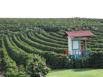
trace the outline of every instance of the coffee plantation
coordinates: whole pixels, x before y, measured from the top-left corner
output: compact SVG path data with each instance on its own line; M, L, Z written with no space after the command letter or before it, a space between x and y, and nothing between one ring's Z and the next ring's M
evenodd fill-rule
M103 68L103 20L101 19L96 19L76 18L65 18L55 19L57 18L51 19L23 19L11 18L13 19L5 18L6 19L1 18L0 21L0 65L3 65L2 70L5 77L38 77L42 76L45 77L46 74L52 69L77 68ZM68 41L66 35L65 37L65 32L68 31L74 31L76 30L89 30L93 32L95 36L91 37L88 41L87 44L88 52L90 52L90 55L86 57L82 57L81 59L77 60L72 59L67 55L64 54L64 50L67 50L68 48Z

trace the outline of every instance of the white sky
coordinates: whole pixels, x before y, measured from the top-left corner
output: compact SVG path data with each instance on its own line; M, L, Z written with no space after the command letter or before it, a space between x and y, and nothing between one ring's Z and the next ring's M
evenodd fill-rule
M63 18L61 17L66 18L76 17L95 18L103 18L103 0L0 0L0 17L6 18L4 17L11 18L16 18L14 17L19 18Z

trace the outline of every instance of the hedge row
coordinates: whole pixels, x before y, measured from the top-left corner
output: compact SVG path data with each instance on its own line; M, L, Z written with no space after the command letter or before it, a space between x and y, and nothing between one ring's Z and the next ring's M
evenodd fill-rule
M62 39L51 35L48 34L50 33L44 32L40 33L44 35L44 36L49 38L52 39L65 42L66 44L67 40L63 38Z
M31 35L30 31L28 34L27 32L28 37L33 41L35 41L39 43L47 45L53 47L63 48L67 48L67 46L65 45L58 44L54 42L48 42L44 40L38 38L34 35Z
M2 54L3 55L2 58L3 58L3 65L4 65L4 68L3 68L5 72L4 75L5 75L5 77L31 77L25 72L25 69L23 67L18 69L17 65L16 65L16 62L14 60L11 59L11 57L8 54L3 41L2 41L2 46L3 48L2 48ZM23 69L22 68L23 68ZM22 69L22 70L21 70Z
M45 60L40 57L36 55L30 54L28 54L22 50L16 47L16 45L12 45L13 43L11 45L11 43L8 38L9 37L5 37L4 40L5 45L7 50L10 54L10 55L16 62L18 64L24 65L25 68L27 73L32 77L33 76L35 76L40 73L45 75L46 73L47 75L48 69L45 63ZM37 71L38 70L40 71ZM36 71L38 72L35 72Z
M25 38L22 36L21 35L21 39L26 42L30 45L35 47L44 51L54 51L59 53L63 53L64 49L63 48L59 48L57 49L56 47L46 46L37 42L35 42L27 38ZM24 35L26 36L25 33Z
M40 33L36 33L32 32L32 34L39 38L48 42L52 42L63 45L67 45L67 42L60 41L58 40L52 39L48 37L47 37Z

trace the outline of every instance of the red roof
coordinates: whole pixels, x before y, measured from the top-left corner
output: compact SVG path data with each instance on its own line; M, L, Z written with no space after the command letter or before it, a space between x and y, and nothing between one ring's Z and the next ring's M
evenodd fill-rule
M80 30L81 31L76 31L66 32L68 36L73 37L85 37L92 36L94 34L90 31L86 31Z

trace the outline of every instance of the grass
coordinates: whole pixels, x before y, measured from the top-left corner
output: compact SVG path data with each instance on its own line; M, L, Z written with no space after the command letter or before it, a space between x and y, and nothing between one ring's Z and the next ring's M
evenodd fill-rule
M56 70L52 71L49 73L48 74L46 77L103 77L103 69L70 69L66 70Z

